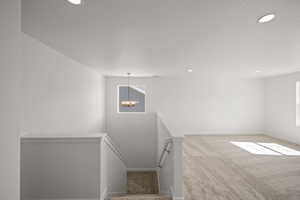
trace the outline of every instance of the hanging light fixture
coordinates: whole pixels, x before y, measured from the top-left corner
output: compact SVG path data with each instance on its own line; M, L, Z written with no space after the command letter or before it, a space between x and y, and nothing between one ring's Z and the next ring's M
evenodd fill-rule
M136 101L130 100L130 77L131 73L127 73L128 79L127 94L127 100L121 101L121 105L124 107L133 107L135 106L140 102Z

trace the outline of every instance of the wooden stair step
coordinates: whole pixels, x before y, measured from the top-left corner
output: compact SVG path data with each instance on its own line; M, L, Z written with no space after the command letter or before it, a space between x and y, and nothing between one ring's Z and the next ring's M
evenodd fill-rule
M113 197L112 196L111 200L172 200L172 198L168 196L153 194L131 194L129 195L125 195Z

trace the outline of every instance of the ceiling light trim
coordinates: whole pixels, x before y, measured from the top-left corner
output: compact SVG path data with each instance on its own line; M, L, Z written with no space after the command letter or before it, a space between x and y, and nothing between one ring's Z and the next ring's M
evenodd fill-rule
M261 24L270 22L274 20L276 16L274 13L269 13L267 14L266 14L258 18L257 22Z
M82 4L82 0L67 0L68 2L69 3L73 5L77 5L78 6Z

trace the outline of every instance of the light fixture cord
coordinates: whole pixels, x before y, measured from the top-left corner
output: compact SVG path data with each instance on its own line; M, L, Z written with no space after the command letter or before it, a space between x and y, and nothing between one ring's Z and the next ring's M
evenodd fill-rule
M130 85L129 79L130 73L127 73L128 75L128 101L130 101L130 88L129 87L130 87L129 83Z

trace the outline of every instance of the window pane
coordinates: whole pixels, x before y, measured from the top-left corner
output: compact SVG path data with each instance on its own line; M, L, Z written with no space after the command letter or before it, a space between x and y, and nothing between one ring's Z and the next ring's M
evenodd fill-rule
M143 89L136 87L132 87L134 86L129 87L129 95L130 101L137 101L138 103L133 107L125 107L121 105L122 100L123 101L127 101L128 99L128 86L120 86L119 89L119 112L145 112L145 92Z

